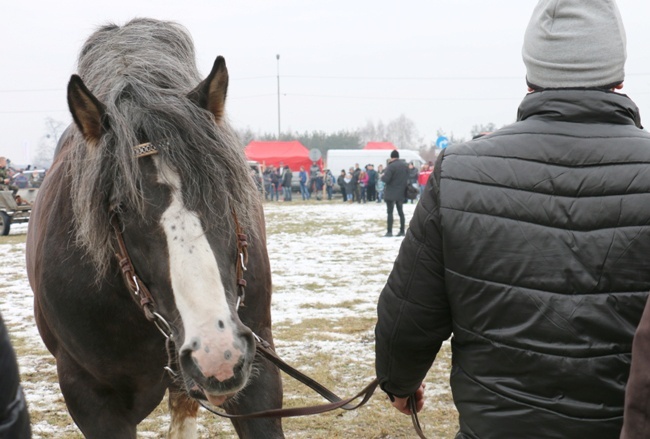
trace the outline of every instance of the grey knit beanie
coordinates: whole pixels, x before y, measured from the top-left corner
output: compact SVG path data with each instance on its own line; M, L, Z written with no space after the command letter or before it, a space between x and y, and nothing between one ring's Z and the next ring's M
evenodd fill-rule
M540 0L535 8L525 34L522 53L527 70L527 83L535 88L600 87L607 87L619 84L624 80L624 66L626 58L626 39L624 27L615 0Z

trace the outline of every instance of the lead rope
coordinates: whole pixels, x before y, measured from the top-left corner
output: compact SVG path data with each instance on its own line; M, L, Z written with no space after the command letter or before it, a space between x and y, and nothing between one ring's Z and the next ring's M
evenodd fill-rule
M418 418L417 409L417 405L415 395L411 395L408 400L409 407L411 411L411 417L414 429L418 435L421 439L427 439L427 437L425 436Z
M279 409L274 409L251 413L238 415L225 413L217 410L207 405L202 400L196 400L199 404L212 413L225 418L234 419L250 419L272 417L292 417L319 414L338 409L342 409L350 411L358 408L367 403L373 394L379 383L378 379L376 378L362 390L352 397L345 399L341 398L311 378L292 367L279 358L269 343L254 334L257 344L257 351L283 371L298 381L304 384L331 402L328 404L324 404L302 407ZM354 405L351 403L361 397L361 401Z

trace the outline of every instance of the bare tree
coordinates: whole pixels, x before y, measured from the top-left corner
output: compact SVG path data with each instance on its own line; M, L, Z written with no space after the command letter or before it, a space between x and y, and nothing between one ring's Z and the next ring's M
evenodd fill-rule
M404 115L402 114L396 119L389 122L386 128L389 142L390 141L400 149L418 149L423 140L418 137L418 132L415 123Z
M418 149L424 141L419 136L415 123L403 114L385 124L381 120L376 123L368 121L364 127L359 129L359 136L363 144L373 141L380 141L390 142L400 149Z
M495 124L490 122L491 123L485 124L473 125L472 129L471 130L471 136L474 137L481 134L489 133L493 132L497 130L497 128Z
M66 127L66 123L48 117L45 121L45 133L39 142L36 153L32 159L34 166L45 168L49 168L51 166L57 144Z
M386 127L382 121L378 121L376 125L370 120L368 120L365 126L358 130L359 136L363 146L369 142L384 141L389 141L386 131Z

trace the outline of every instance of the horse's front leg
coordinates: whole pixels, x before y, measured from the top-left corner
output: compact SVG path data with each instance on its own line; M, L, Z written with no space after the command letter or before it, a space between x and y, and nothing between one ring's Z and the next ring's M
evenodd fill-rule
M137 425L159 404L163 397L166 389L166 384L162 383L149 382L146 388L147 392L136 392L129 384L121 385L117 377L110 385L99 381L78 364L68 355L59 351L57 357L57 365L60 387L70 414L86 439L136 439Z
M193 439L197 437L197 419L199 404L193 399L188 396L187 393L181 390L170 388L169 393L168 405L171 417L171 421L169 431L169 439Z

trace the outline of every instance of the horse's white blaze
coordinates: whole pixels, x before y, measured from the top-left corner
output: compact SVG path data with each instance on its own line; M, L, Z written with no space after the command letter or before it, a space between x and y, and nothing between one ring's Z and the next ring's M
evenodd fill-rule
M172 201L162 216L160 222L166 236L169 254L171 283L177 308L182 318L185 332L185 340L181 349L192 348L195 361L205 376L223 381L233 376L233 368L243 354L241 344L235 338L235 326L231 317L224 286L222 282L218 264L197 215L184 207L180 190L181 183L176 173L156 160L159 171L159 180L172 188Z

